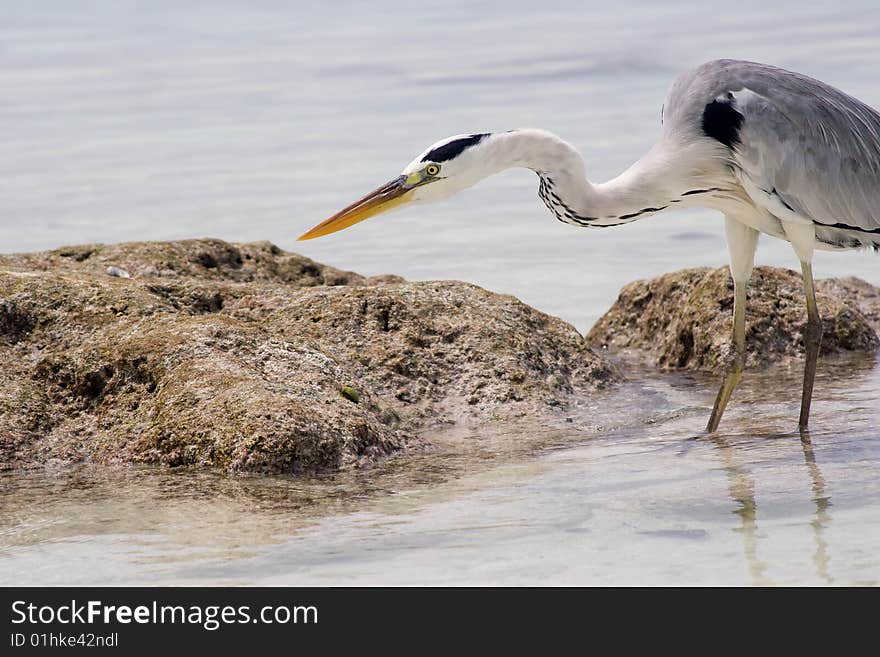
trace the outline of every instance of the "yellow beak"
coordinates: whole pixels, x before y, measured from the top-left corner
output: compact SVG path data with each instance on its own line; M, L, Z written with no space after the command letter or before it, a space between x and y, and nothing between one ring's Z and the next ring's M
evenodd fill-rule
M311 229L299 237L298 241L309 240L342 230L371 217L407 203L411 200L412 187L406 184L407 176L400 176L340 211Z

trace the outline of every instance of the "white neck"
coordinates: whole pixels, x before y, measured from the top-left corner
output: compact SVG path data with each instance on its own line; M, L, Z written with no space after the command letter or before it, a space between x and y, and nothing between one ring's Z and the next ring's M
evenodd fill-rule
M608 182L593 185L586 177L583 159L575 148L560 138L546 131L529 129L494 134L480 146L480 155L492 173L514 167L533 169L541 178L539 194L547 206L563 222L586 226L607 226L630 222L662 210L674 203L684 207L696 195L694 190L706 189L707 177L688 170L681 152L659 144L623 173Z

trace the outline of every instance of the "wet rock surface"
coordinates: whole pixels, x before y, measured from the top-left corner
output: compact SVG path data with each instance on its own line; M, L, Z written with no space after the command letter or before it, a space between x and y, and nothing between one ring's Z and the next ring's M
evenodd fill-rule
M723 369L729 354L732 329L733 285L727 266L719 269L697 268L668 273L653 279L636 281L625 286L613 306L588 333L587 340L593 347L619 351L634 350L660 368L714 371ZM748 290L746 316L747 367L757 367L803 360L803 330L806 323L806 309L800 273L785 269L756 266ZM875 353L880 345L877 333L880 329L880 289L856 278L817 280L817 298L824 327L821 353L825 355L844 352Z
M526 416L536 420L557 418L573 396L586 394L620 379L614 368L592 350L572 326L508 297L457 281L411 283L395 276L369 278L317 263L267 243L231 244L214 239L173 242L74 246L43 253L0 256L0 361L5 371L0 388L0 468L10 469L56 462L147 463L222 467L229 470L297 473L333 470L370 462L400 450L423 445L431 428L459 421L478 422Z

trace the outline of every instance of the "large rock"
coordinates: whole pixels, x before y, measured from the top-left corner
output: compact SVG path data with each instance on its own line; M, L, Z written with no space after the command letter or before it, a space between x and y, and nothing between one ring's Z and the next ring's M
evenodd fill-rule
M649 280L634 281L622 289L616 302L589 332L586 340L595 347L616 350L637 350L657 366L668 369L689 369L715 371L723 369L729 355L732 329L733 286L727 266L719 269L698 268L681 270ZM807 319L801 276L791 270L757 266L748 289L746 316L747 367L759 367L803 358L803 330ZM824 327L822 354L850 351L875 352L880 344L877 334L880 327L880 290L856 278L817 281L817 298Z
M145 462L173 465L209 465L235 470L286 472L329 470L368 462L423 441L418 437L431 427L467 418L475 422L527 415L539 422L555 417L577 391L582 394L617 379L612 368L589 348L574 328L508 297L459 282L408 283L397 277L368 278L322 265L265 243L233 245L216 240L72 247L44 253L0 257L0 364L6 372L0 384L0 468L20 467L54 461Z

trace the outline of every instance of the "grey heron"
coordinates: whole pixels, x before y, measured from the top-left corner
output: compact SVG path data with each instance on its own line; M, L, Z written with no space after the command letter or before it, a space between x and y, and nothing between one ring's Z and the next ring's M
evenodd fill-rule
M501 170L519 166L531 169L539 175L539 196L559 221L579 227L608 227L628 223L668 209L701 206L723 213L734 292L732 350L706 430L714 433L744 368L746 291L760 232L789 242L800 262L806 299L805 364L799 421L801 430L808 425L816 365L822 333L811 266L814 249L880 249L880 113L850 95L810 77L765 64L733 60L715 60L684 73L675 80L662 107L660 140L640 159L614 179L597 185L586 178L584 161L575 148L550 132L528 129L452 136L434 144L409 163L398 177L301 235L301 241L329 234L406 203L431 201L448 197Z

